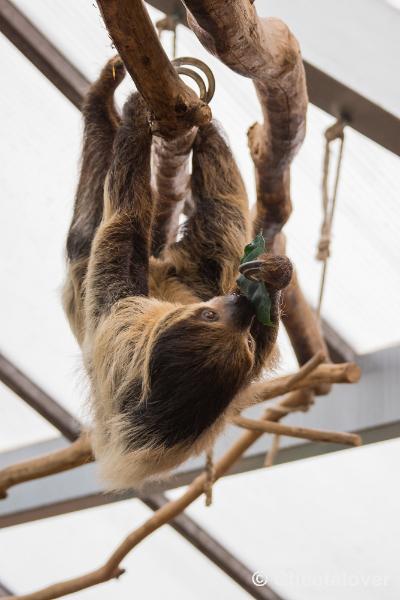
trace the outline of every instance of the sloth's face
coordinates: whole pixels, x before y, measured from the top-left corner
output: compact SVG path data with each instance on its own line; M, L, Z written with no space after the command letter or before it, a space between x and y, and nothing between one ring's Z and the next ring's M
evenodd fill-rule
M182 318L176 320L159 334L152 346L148 369L149 392L141 403L125 404L133 422L141 424L140 431L136 430L134 445L156 444L168 448L178 444L192 444L222 414L239 390L249 383L254 365L255 343L249 332L254 315L250 303L242 296L215 297L209 302L192 305L189 312L185 306Z

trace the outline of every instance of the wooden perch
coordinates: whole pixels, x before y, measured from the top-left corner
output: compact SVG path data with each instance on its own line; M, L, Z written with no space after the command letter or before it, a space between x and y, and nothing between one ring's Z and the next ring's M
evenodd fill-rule
M291 426L285 425L271 421L250 419L242 416L238 416L233 418L232 422L239 427L255 431L281 435L319 442L329 442L333 443L357 446L361 446L361 437L356 434L314 429L296 426Z
M6 498L7 490L12 486L24 482L59 473L85 464L94 460L92 452L89 433L83 433L77 440L67 447L49 454L45 455L10 466L0 471L0 498Z
M167 503L159 509L146 521L125 538L108 559L100 568L83 575L54 584L35 592L11 597L20 600L52 600L87 588L120 576L124 571L120 566L121 562L130 551L153 532L181 513L204 492L207 475L202 472L188 487L182 496ZM285 377L275 379L275 391L279 393L295 388L300 389L303 385L309 386L311 377L313 381L326 377L330 380L341 382L355 382L359 374L359 369L353 364L335 365L318 364L324 358L321 354L314 357L295 374ZM219 478L226 473L243 454L264 432L247 430L214 465L215 480ZM285 405L288 413L297 405L300 411L304 406L304 400L301 392L294 392L282 400L277 407L268 408L265 415L270 421L278 420L285 414ZM271 387L274 382L264 384Z
M200 99L193 90L181 80L162 47L142 0L96 0L111 38L129 73L154 115L153 132L167 138L172 138L189 130L194 126L206 123L211 120L211 112L207 104Z

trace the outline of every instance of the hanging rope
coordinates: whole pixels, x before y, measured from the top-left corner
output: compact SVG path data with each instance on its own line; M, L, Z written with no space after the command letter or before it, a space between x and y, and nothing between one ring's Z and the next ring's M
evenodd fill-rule
M205 505L209 507L212 503L212 497L213 485L215 478L215 472L213 458L213 449L211 446L206 452L206 466L205 464L206 480L204 485L205 501Z
M325 153L323 167L322 192L322 199L323 219L321 227L320 236L316 258L323 263L317 309L317 315L320 316L325 286L326 278L327 265L330 254L330 248L332 233L332 226L336 203L343 154L344 138L344 128L346 123L342 120L338 120L335 124L328 128L325 132ZM333 192L331 197L329 194L329 181L331 150L331 143L338 139L340 140L340 144L336 167L336 171Z
M169 31L173 33L172 54L173 60L176 56L177 40L177 31L178 17L175 15L166 15L165 17L156 22L156 26L160 40L163 32L165 31Z

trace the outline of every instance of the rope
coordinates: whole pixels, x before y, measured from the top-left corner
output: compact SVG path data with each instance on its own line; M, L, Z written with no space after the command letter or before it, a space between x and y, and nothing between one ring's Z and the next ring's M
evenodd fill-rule
M158 33L160 41L163 31L171 31L173 34L172 53L172 57L174 60L176 56L177 40L177 31L178 17L175 15L166 15L165 17L156 22L156 26Z
M317 309L317 315L320 316L326 280L327 265L330 254L330 248L332 236L332 226L335 209L343 155L344 137L344 128L346 123L342 120L338 120L335 124L328 128L325 132L325 151L323 167L322 192L322 199L323 219L321 227L316 258L323 263ZM340 140L339 152L336 167L335 181L332 196L329 195L329 175L330 169L331 147L332 142L338 139Z
M212 505L212 500L213 485L215 478L215 472L213 458L213 448L209 448L206 452L206 463L205 467L206 479L204 486L205 500L205 504L207 507Z
M320 317L322 302L325 288L327 267L328 260L330 256L330 248L332 236L332 226L335 209L343 155L344 137L344 128L346 123L340 119L325 131L325 151L323 167L322 190L322 197L323 219L320 232L320 236L316 258L324 263L321 276L317 314L319 320ZM309 390L303 390L304 394L304 405L294 406L288 406L283 403L279 403L270 409L278 418L282 418L291 412L300 410L307 411L310 405L306 400ZM339 151L337 161L335 178L332 196L329 195L329 181L331 150L331 143L338 139L340 140ZM266 455L265 462L266 467L272 466L278 452L280 443L280 435L274 435L271 446Z

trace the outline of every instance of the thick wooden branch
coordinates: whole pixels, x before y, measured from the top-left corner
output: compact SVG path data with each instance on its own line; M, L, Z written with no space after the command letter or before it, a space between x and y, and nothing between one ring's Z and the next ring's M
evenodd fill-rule
M142 0L97 0L110 36L129 73L154 115L153 132L167 138L175 137L180 134L186 132L194 126L203 124L211 120L211 112L207 104L200 100L196 93L182 81L164 51Z
M6 497L7 491L10 487L17 484L62 472L85 464L94 460L90 440L90 435L84 432L79 438L68 447L55 452L16 464L8 467L0 471L0 498Z
M333 443L357 446L361 446L361 437L356 434L307 428L303 427L283 425L283 424L265 420L256 420L240 416L233 418L232 422L239 427L250 430L298 438L318 442L329 442Z
M289 166L304 139L307 106L308 102L304 70L299 45L287 26L280 19L271 18L263 19L258 17L255 7L247 0L229 0L222 2L211 0L184 0L188 13L188 24L206 48L234 71L253 80L263 112L264 123L254 125L249 132L249 143L256 170L257 190L257 214L254 226L256 234L262 229L268 242L272 243L274 235L279 231L290 215L291 207L289 188Z

